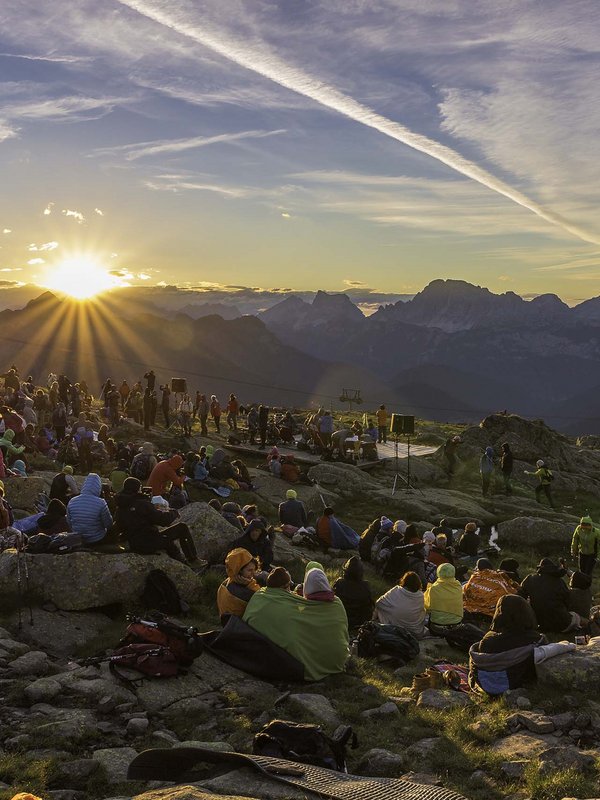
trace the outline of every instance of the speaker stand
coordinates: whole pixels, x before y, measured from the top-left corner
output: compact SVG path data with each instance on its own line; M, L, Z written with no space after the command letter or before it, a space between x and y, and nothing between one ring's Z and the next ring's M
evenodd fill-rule
M404 491L411 494L417 488L421 494L424 494L420 487L415 487L411 484L410 458L410 435L407 435L407 474L406 478L399 472L399 458L398 449L399 439L398 434L395 434L394 443L395 473L391 495L394 496L397 489L398 483L400 480L404 485Z

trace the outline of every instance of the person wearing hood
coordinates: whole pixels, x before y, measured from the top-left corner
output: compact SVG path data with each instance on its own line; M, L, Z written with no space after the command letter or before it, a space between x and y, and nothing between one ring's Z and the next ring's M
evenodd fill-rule
M468 522L463 533L460 538L457 547L458 552L472 558L476 558L478 554L480 545L480 537L477 531L477 524L474 522Z
M579 628L587 624L587 619L583 619L575 611L570 611L569 606L570 599L569 590L563 578L566 574L566 568L557 565L549 558L542 558L535 573L529 575L522 581L520 594L529 600L536 616L540 629L545 632L565 633Z
M424 597L426 610L429 614L429 626L439 626L443 627L456 625L462 622L463 616L463 599L462 586L455 576L455 567L451 564L447 563L440 565L437 569L437 578L435 582L427 586Z
M244 521L240 505L232 501L228 501L221 506L221 514L225 520L235 527L241 533L245 533Z
M498 599L490 629L480 641L471 646L469 654L469 683L474 690L480 689L493 696L498 696L511 689L519 688L536 679L534 649L544 644L546 640L538 631L535 613L528 602L518 595L506 595Z
M286 500L279 505L278 510L279 523L287 528L286 533L291 534L295 533L299 528L306 527L308 523L308 518L306 508L303 502L297 499L297 492L293 489L286 490Z
M120 460L115 468L110 472L109 478L113 492L117 494L122 491L124 482L130 475L127 462L126 460Z
M402 520L397 520L393 522L387 516L382 516L380 520L380 526L379 531L374 540L371 551L371 561L374 566L380 567L386 562L390 555L393 548L402 544L404 533L406 529L406 522Z
M198 564L198 557L193 538L187 525L176 521L180 515L176 509L165 508L153 503L150 495L142 490L140 480L129 476L124 482L122 491L116 496L116 520L117 526L127 539L132 552L147 555L165 551L172 558L194 567Z
M251 598L261 588L254 578L258 568L257 560L244 548L237 548L228 553L225 563L227 578L219 587L217 594L217 605L222 624L224 625L230 615L242 617Z
M398 585L390 589L376 601L373 618L380 623L396 625L409 631L418 638L424 638L426 634L425 619L426 615L425 608L425 601L420 577L415 572L407 572L401 578Z
M592 585L592 576L581 571L574 571L570 578L569 587L569 610L577 613L582 618L589 619L593 600Z
M11 469L15 476L19 477L28 478L27 474L25 462L19 459L12 464Z
M166 460L158 462L151 472L146 484L152 488L152 496L161 495L169 489L171 484L174 486L182 487L184 482L184 476L181 472L184 461L181 455L177 454Z
M489 492L494 469L494 463L493 459L494 453L492 446L487 446L480 459L479 469L482 483L482 495L486 496Z
M336 580L332 587L335 594L341 601L345 608L348 619L349 628L357 628L371 618L373 610L373 601L370 584L364 578L364 568L361 559L357 556L353 556L344 564L342 576Z
M231 479L235 481L238 474L233 466L229 455L221 448L217 448L214 452L210 460L210 474L215 480L224 481Z
M112 537L108 534L114 522L106 502L102 497L102 484L100 476L95 473L91 473L85 478L80 494L69 501L67 508L67 519L72 531L81 534L85 546L96 546L111 543Z
M66 514L67 510L64 504L59 500L55 498L50 501L44 514L38 518L37 523L40 532L50 536L60 533L65 533L70 531L70 529Z
M3 435L0 439L0 446L5 452L7 459L9 462L22 453L25 449L24 445L14 445L15 432L10 428L6 428Z
M304 597L309 600L324 602L333 602L336 598L331 586L323 570L316 567L306 572L303 587Z
M147 481L158 462L154 452L154 445L150 442L144 442L140 448L138 453L134 456L131 464L130 471L132 476L137 478L143 482Z
M505 573L495 569L488 559L480 558L477 562L475 570L463 588L463 605L466 612L473 614L480 614L492 618L495 612L498 600L503 596L517 594L519 590L519 584L515 582Z
M600 528L595 526L590 516L583 516L580 521L574 532L571 545L571 553L574 558L578 558L579 571L592 576L594 566L596 562L600 537Z
M241 548L247 551L258 561L260 569L267 572L271 569L273 557L273 553L272 542L263 519L258 518L250 521L246 527L244 534L232 543L230 550Z
M25 398L24 406L22 415L24 419L26 424L31 424L35 426L38 424L38 419L36 411L34 409L34 400L31 398Z

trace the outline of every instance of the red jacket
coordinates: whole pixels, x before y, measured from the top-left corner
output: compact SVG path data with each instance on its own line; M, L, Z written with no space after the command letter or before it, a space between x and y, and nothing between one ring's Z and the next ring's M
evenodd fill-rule
M151 487L153 496L157 496L164 493L169 483L171 483L175 486L181 487L184 482L184 477L176 472L183 466L183 457L176 455L171 458L157 463L153 469L146 484Z

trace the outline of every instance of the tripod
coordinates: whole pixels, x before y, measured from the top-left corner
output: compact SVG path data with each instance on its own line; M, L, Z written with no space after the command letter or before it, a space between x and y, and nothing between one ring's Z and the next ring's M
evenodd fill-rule
M398 452L399 438L399 434L394 434L394 447L395 473L392 491L391 494L393 496L397 489L397 485L399 480L404 483L404 490L408 493L412 493L415 488L411 482L410 457L410 435L407 435L407 473L406 478L399 472L399 456ZM423 494L422 490L418 486L419 491ZM416 480L413 476L413 481Z

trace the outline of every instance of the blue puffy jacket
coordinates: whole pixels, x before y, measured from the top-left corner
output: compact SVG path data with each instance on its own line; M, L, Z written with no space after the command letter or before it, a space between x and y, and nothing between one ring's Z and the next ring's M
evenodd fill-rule
M94 473L90 473L86 478L83 484L80 495L72 498L69 502L67 508L67 519L72 531L81 534L84 544L93 544L102 540L113 523L111 514L105 500L101 498L102 486L100 477Z

